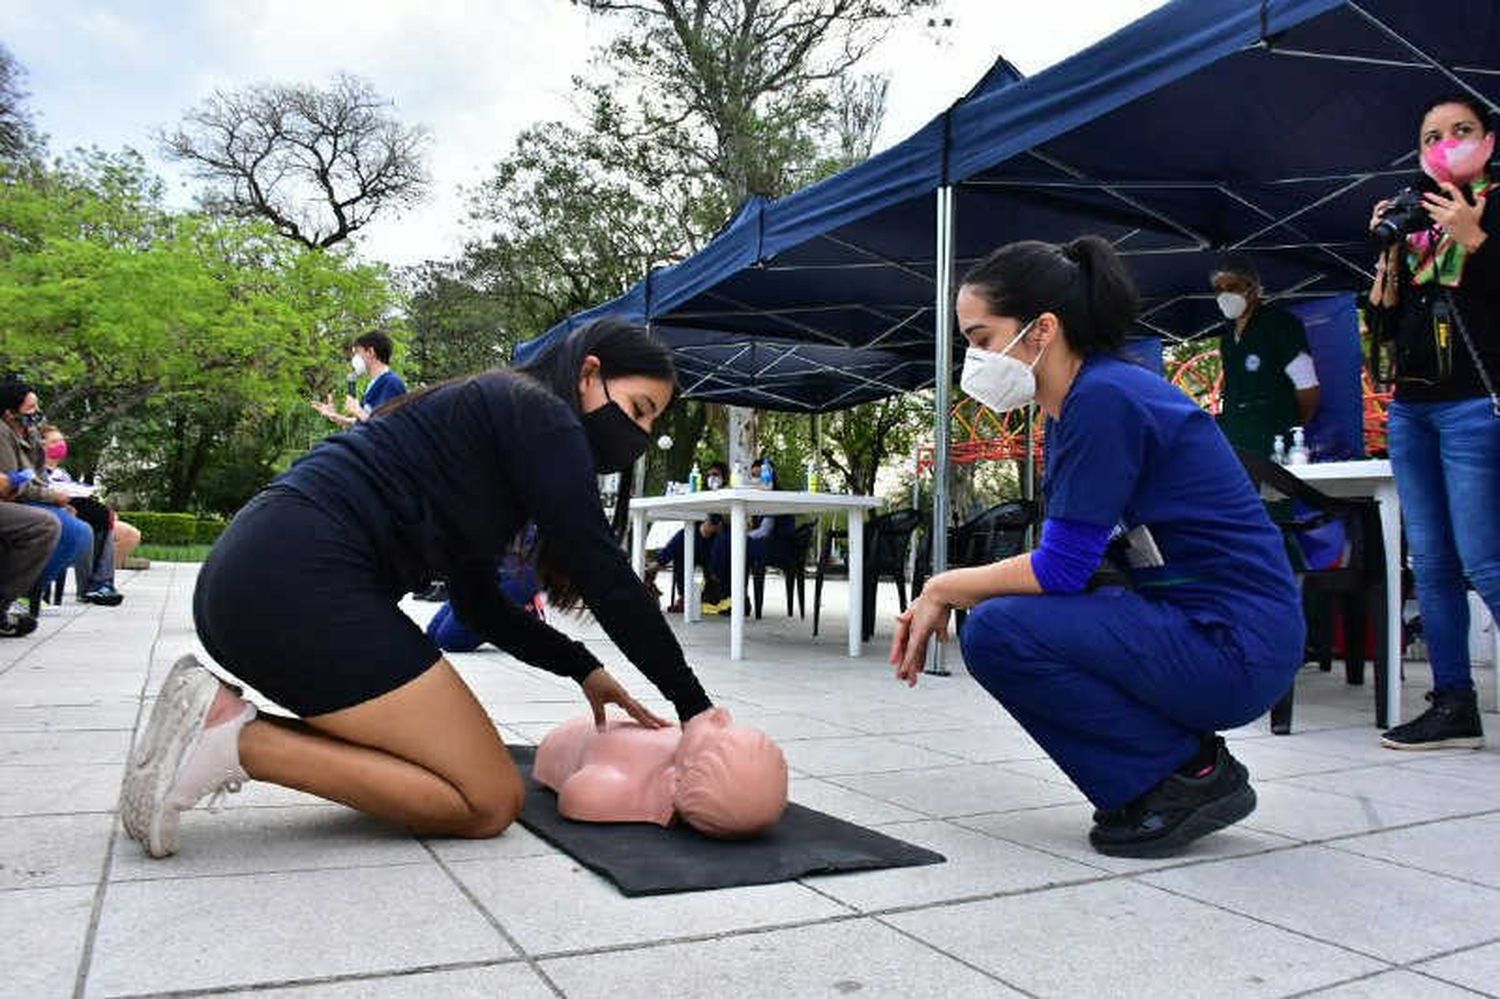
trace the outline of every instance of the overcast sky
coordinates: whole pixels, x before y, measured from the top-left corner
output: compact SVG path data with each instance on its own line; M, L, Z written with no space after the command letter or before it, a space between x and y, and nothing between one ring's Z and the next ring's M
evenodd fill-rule
M395 105L395 115L431 129L432 197L399 219L371 223L360 242L362 254L397 264L456 254L464 236L461 186L478 183L528 123L571 115L570 79L588 72L588 51L613 33L613 21L588 16L565 0L503 0L477 3L434 0L128 0L108 4L71 0L0 0L0 39L23 66L32 109L56 152L79 145L137 148L177 186L172 200L186 204L192 192L156 154L151 136L215 90L264 81L319 83L340 69L365 78ZM1160 4L1160 0L942 0L936 7L896 29L863 68L891 74L882 146L901 140L961 95L1000 53L1030 75L1105 36ZM952 18L952 27L932 30L926 23L931 18Z

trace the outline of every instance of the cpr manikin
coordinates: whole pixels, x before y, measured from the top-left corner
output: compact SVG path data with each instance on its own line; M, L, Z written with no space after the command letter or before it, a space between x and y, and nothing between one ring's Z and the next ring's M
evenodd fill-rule
M596 729L592 716L577 717L558 726L543 739L536 754L532 777L558 794L559 813L574 820L602 822L651 822L667 827L676 815L706 835L722 838L744 838L767 831L780 818L787 801L787 767L781 750L762 731L734 723L727 709L713 708L694 717L685 726L650 729L629 720L610 718L602 732Z

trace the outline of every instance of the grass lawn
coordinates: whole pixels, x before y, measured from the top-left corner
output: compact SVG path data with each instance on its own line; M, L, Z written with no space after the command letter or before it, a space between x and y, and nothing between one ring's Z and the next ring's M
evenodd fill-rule
M212 546L207 544L177 545L163 545L143 543L134 551L135 555L155 561L172 562L200 562L205 560Z

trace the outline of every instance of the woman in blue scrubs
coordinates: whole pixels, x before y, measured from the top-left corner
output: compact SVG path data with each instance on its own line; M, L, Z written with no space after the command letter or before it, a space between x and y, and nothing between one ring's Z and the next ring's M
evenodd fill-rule
M1305 634L1297 588L1281 539L1235 455L1211 417L1165 379L1117 355L1137 308L1136 290L1110 245L1095 236L1065 244L1016 242L993 252L966 275L955 303L961 330L969 343L962 383L968 393L998 412L1036 401L1046 415L1045 520L1037 549L988 566L952 570L933 577L899 620L891 654L899 678L913 684L924 666L928 636L946 636L951 609L973 608L959 637L971 675L1017 719L1096 806L1090 841L1101 854L1162 857L1251 813L1256 801L1246 770L1214 732L1251 722L1287 691L1301 663ZM1086 589L1108 552L1129 578L1130 588Z

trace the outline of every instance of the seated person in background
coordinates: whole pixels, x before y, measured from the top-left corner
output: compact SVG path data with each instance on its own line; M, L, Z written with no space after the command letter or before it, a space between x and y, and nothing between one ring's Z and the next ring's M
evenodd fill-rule
M654 588L656 575L663 567L671 567L673 576L673 597L668 613L679 613L683 610L682 597L684 592L682 559L685 531L679 530L657 553L654 565L648 567L645 574L646 584ZM722 532L724 521L722 514L712 514L708 519L697 523L695 535L695 562L707 572L714 538ZM728 466L720 460L710 464L704 477L704 488L710 492L724 487L728 481Z
M524 532L515 549L501 560L496 577L498 587L505 598L539 620L545 619L541 584L534 566L526 555L535 542L535 528ZM459 619L450 602L445 601L426 627L426 633L442 650L453 652L471 652L485 642L482 634Z
M791 513L758 517L746 536L746 557L748 566L781 564L791 558L794 552L797 519ZM703 600L705 613L723 613L732 607L729 588L732 539L728 530L723 530L714 539L707 564L710 583L706 585ZM751 467L751 482L759 482L764 458L755 461ZM771 490L781 489L773 464Z
M119 562L117 523L112 511L77 482L60 464L68 455L67 437L55 425L43 425L40 430L44 455L44 467L48 485L69 496L70 508L93 530L93 546L78 553L73 563L80 601L106 606L118 606L124 599L114 586L115 570ZM140 533L132 527L124 525L139 543Z
M700 832L716 838L747 838L766 832L780 819L787 802L787 767L781 749L760 730L734 723L727 709L712 708L690 719L684 727L647 728L633 721L611 717L601 727L587 714L564 722L547 735L536 750L533 779L557 793L559 812L569 819L594 822L648 822L666 827L678 816Z
M1228 321L1219 343L1223 375L1223 403L1218 425L1232 444L1265 456L1272 454L1275 436L1282 436L1286 447L1292 444L1291 427L1308 425L1320 402L1320 388L1303 324L1297 316L1280 306L1263 303L1260 276L1247 259L1230 254L1210 276L1220 310Z
M93 538L90 526L75 515L66 494L49 486L45 477L43 453L38 427L46 422L37 396L28 383L12 378L0 383L0 451L0 474L22 471L31 473L32 477L15 496L16 501L45 510L58 520L62 533L58 543L29 596L31 613L35 615L43 588L65 572L83 552L93 551Z
M23 487L13 484L9 475L0 475L0 637L23 637L36 629L37 623L33 606L16 599L30 592L37 583L61 536L59 521L47 511L12 501Z

